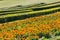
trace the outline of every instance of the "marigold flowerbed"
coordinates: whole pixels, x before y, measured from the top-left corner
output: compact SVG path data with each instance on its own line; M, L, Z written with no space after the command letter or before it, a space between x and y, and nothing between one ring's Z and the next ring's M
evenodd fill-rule
M57 13L47 15L34 17L32 18L28 18L23 20L19 20L11 22L0 24L0 40L53 40L53 36L54 37L60 36L60 12L55 12ZM58 40L57 38L56 40Z

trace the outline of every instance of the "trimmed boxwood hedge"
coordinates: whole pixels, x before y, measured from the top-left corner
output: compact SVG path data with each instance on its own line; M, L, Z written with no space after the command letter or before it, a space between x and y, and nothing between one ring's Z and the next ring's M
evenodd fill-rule
M60 5L57 5L48 7L40 8L32 8L33 11L35 11L47 9L58 7L60 7Z
M26 15L16 16L3 18L0 18L0 23L11 22L11 21L20 20L27 18L38 16L50 14L60 11L60 9L51 11L46 12L42 12L41 14L41 12L33 14Z

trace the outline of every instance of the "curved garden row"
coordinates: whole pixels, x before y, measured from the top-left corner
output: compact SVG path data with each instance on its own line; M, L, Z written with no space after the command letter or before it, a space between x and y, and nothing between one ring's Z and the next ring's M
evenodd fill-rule
M57 13L47 15L34 17L32 18L28 18L23 20L19 20L11 22L8 22L0 24L0 40L60 40L60 12L55 12Z
M22 13L10 14L0 16L0 23L3 23L12 21L16 20L23 19L36 16L49 14L59 11L60 11L60 7L56 7L56 8L47 9L45 10L35 11L24 13Z

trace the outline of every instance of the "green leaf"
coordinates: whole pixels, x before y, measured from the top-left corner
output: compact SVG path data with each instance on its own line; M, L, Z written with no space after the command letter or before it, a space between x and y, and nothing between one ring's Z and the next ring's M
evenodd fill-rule
M36 40L36 38L31 38L31 40Z
M0 40L3 40L1 37Z

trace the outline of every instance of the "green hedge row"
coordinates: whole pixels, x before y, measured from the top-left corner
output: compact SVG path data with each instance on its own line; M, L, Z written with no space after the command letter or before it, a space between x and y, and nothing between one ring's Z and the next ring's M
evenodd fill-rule
M1 15L0 13L0 16L10 14L22 13L29 12L31 11L27 11L25 10L24 12L24 8L23 10L16 10L4 11L0 11ZM52 8L60 7L60 5L55 5L53 6L48 6L50 7L46 6L48 7L36 8L31 8L32 11L36 11L49 9ZM29 10L30 10L30 9L29 8Z
M0 18L0 23L11 22L11 21L20 20L32 17L44 15L50 14L60 11L60 9L56 10L55 10L47 12L38 13L26 15L16 16L4 18Z

